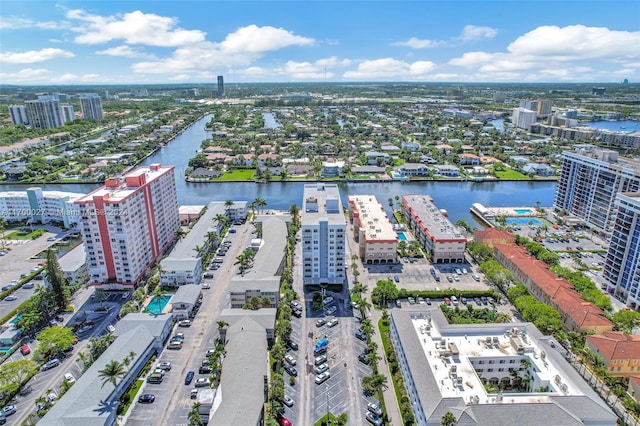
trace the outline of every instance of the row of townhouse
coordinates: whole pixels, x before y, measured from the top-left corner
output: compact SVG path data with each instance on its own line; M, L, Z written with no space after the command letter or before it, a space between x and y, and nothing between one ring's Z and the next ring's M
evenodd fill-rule
M549 269L546 264L529 255L526 249L513 243L499 244L492 244L495 257L500 264L511 272L516 279L527 287L533 296L542 302L555 308L560 314L565 328L569 331L588 333L602 334L613 329L613 323L604 316L604 312L592 303L585 301L569 282L559 277ZM475 233L474 238L483 244L499 238L500 234L509 234L508 232L493 229Z

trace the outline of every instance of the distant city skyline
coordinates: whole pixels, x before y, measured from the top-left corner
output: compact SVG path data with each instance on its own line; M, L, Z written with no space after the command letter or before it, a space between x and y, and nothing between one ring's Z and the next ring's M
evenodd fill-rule
M575 82L617 83L627 79L633 84L640 80L640 2L634 1L443 1L283 1L279 2L255 1L122 1L116 2L3 0L0 21L0 83L17 85L207 83L216 84L218 75L224 76L225 83L366 82L526 82L534 83Z

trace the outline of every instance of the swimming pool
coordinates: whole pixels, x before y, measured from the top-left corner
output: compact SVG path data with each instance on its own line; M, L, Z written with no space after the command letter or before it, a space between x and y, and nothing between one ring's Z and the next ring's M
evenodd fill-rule
M543 219L538 218L534 217L524 217L520 218L516 217L506 217L505 221L507 225L533 225L540 226L548 223Z
M21 319L22 315L23 314L19 314L14 317L14 318L10 320L10 324L15 325L16 325L19 320Z
M405 232L396 232L398 236L399 240L403 241L407 241L407 238L405 234L403 233Z
M526 214L531 214L532 212L532 210L530 209L514 209L514 212L517 214L523 215Z
M144 312L153 314L157 315L161 314L168 303L172 296L170 295L166 295L161 297L155 296L153 298L147 305L144 310Z

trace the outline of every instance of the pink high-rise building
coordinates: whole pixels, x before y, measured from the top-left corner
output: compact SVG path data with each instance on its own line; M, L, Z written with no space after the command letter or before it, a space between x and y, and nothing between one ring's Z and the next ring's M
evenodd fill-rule
M161 256L174 239L176 230L179 226L179 211L173 166L163 167L157 163L149 166L140 167L119 178L106 179L104 186L75 201L79 208L79 229L83 236L91 283L111 289L131 288L141 277Z

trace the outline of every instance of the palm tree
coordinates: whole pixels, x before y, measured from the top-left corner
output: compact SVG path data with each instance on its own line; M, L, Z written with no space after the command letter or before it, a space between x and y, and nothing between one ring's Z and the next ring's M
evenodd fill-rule
M229 219L226 215L221 214L217 214L214 218L215 223L216 221L217 227L217 231L219 235L226 224Z
M365 285L361 283L356 283L351 290L351 294L355 296L357 297L355 298L361 298L361 295L367 292L369 288Z
M457 424L457 420L454 415L450 412L447 412L442 416L441 421L442 426L454 426Z
M256 207L260 208L261 213L261 215L264 210L262 209L267 206L267 202L263 198L257 197L254 201Z
M219 335L222 342L224 345L226 335L225 328L229 326L229 325L230 324L223 320L218 320L217 323ZM224 338L223 336L224 334Z
M362 320L366 319L366 315L369 310L370 310L371 306L371 305L368 301L364 299L360 299L358 302L358 309L360 313L361 317L361 321Z
M111 382L116 389L118 379L123 377L127 374L127 370L123 364L115 360L111 360L105 367L104 369L99 371L99 377L103 379L102 387L107 383Z
M185 229L181 227L178 227L175 232L175 237L179 240L183 239L187 234L187 230L186 232Z
M248 205L252 212L252 217L255 217L255 210L257 206L255 199L254 201L250 202Z
M191 410L189 411L188 416L188 425L191 426L198 426L203 425L203 423L200 415L199 412L200 403L196 402L197 403L194 403Z
M166 295L163 290L161 285L158 285L155 289L153 294L154 294L155 299L159 309L161 308L162 302Z

